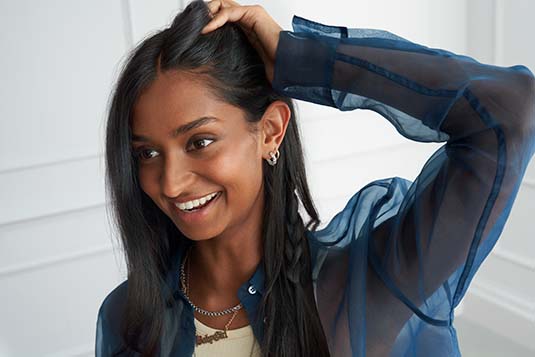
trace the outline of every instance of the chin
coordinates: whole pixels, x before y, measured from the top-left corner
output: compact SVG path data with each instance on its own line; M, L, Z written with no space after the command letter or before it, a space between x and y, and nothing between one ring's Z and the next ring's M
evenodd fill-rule
M213 227L201 227L198 229L192 229L190 226L189 229L182 229L179 225L174 222L178 230L187 238L193 241L202 241L212 239L217 237L218 233L213 230Z

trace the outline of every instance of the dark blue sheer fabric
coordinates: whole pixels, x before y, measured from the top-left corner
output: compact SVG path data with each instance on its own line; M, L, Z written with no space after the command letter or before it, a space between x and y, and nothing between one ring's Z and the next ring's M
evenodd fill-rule
M344 110L369 109L381 114L406 138L421 142L445 142L428 160L414 182L398 177L379 179L368 184L353 195L343 209L321 230L307 233L312 254L313 276L317 305L332 356L460 356L453 320L455 308L463 297L475 272L495 244L509 215L526 168L535 150L535 83L533 75L526 66L499 67L480 63L472 58L416 44L386 31L329 26L293 16L293 32L282 30L277 50L273 86L278 92L290 97ZM178 288L177 273L184 249L179 249L164 287L178 303L168 309L161 344L161 355L192 356L194 342L193 312ZM118 328L127 287L127 281L108 295L98 314L96 356L108 356L121 345ZM255 315L263 284L262 261L251 279L242 285L238 294L247 312L257 339L262 340L262 319ZM247 292L250 285L256 286L257 293L252 295Z
M358 191L325 228L308 235L317 253L314 271L318 308L333 356L459 356L455 330L453 326L454 310L464 295L474 274L499 237L517 194L520 183L535 147L535 87L533 74L524 66L500 67L480 63L469 57L416 44L386 31L328 26L293 16L293 32L282 31L277 51L273 87L279 92L291 97L344 110L369 109L381 114L406 138L421 142L446 142L428 160L413 183L398 177L376 180Z

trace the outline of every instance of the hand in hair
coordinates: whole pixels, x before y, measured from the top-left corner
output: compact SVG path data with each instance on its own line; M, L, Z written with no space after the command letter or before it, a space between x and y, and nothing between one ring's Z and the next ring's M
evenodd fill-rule
M237 22L240 27L244 30L249 40L260 55L265 65L267 78L271 83L273 79L274 64L276 51L279 39L279 34L282 29L278 24L267 12L261 5L242 6L234 1L228 0L213 0L207 3L207 4L214 18L202 29L201 33L206 34L222 26L227 22Z

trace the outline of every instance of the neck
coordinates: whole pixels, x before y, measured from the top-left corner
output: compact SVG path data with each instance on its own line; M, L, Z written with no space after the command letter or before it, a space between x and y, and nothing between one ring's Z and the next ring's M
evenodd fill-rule
M226 308L239 302L237 294L239 287L253 275L263 256L263 246L261 230L262 209L252 211L242 225L227 228L222 235L207 240L195 241L189 256L189 275L190 297L198 305L209 310L216 310Z
M208 241L203 241L195 242L190 253L190 267L192 271L191 281L200 282L205 291L219 292L227 290L232 287L238 288L247 280L251 277L262 258L262 253L263 249L260 236L252 235L246 239L240 240L235 239L229 244L210 244L215 238Z

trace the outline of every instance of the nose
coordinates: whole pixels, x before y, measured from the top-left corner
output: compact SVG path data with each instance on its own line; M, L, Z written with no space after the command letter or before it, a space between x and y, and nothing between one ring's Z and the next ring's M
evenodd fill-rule
M160 179L160 184L162 192L166 197L171 198L176 197L188 187L190 187L194 176L188 161L187 158L170 157L166 157L162 173Z

